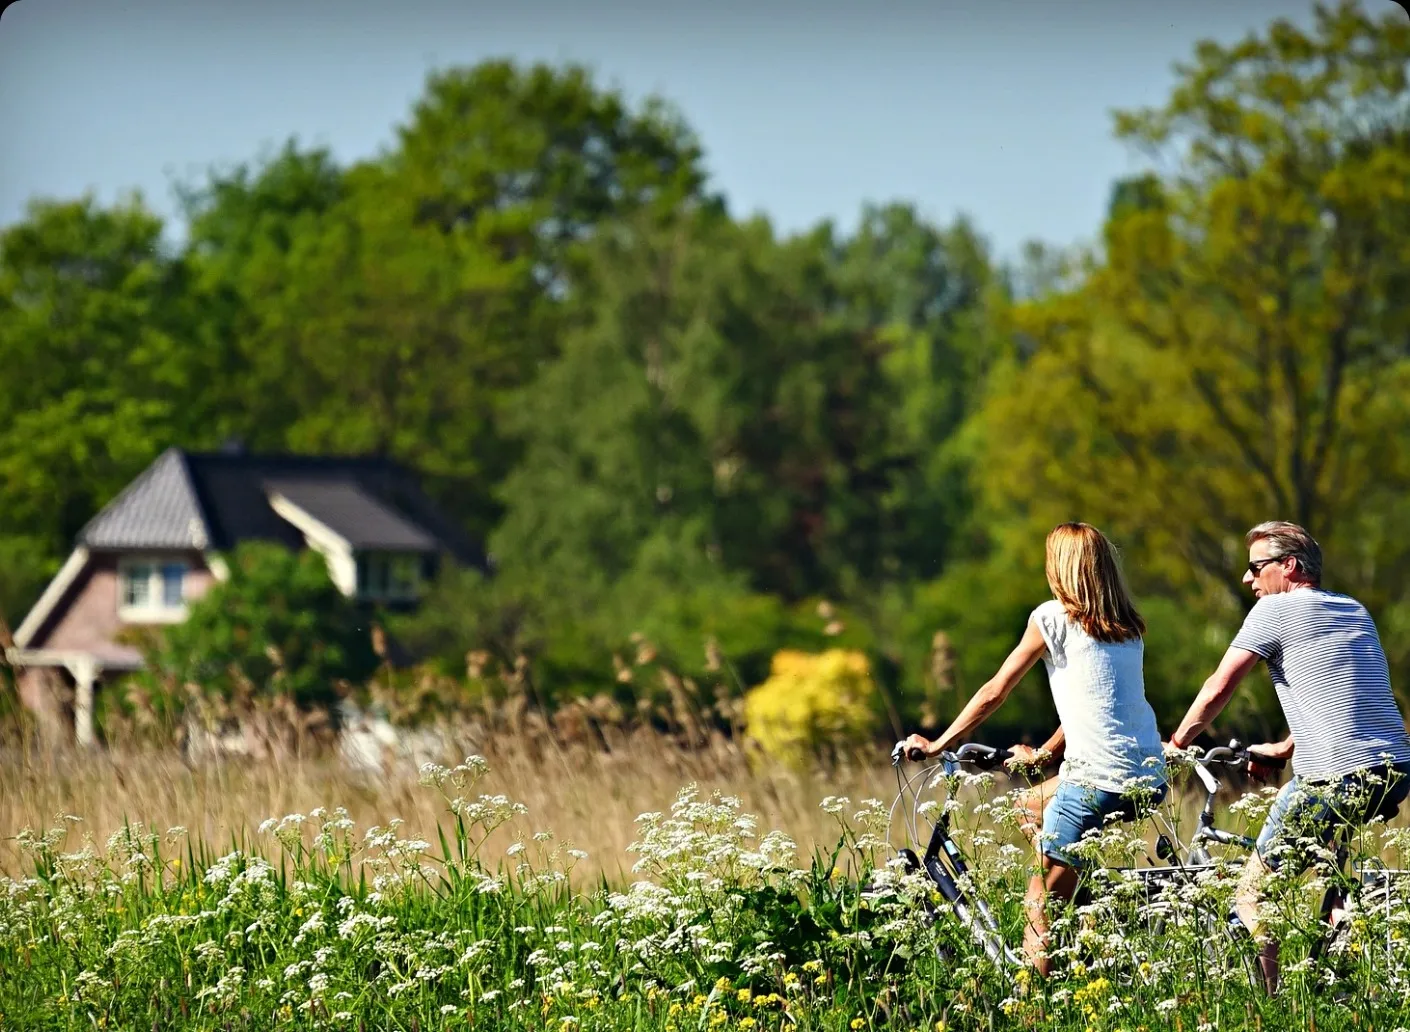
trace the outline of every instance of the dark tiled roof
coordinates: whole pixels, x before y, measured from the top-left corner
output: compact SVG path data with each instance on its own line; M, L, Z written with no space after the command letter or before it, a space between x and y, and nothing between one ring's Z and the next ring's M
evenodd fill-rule
M179 449L168 449L83 528L79 535L79 544L100 549L139 548L205 548L209 541L209 531L198 501L184 454Z
M303 546L303 535L274 511L268 499L273 485L291 502L361 547L403 548L442 547L462 563L484 567L485 553L435 507L410 471L389 459L244 454L239 452L191 453L171 448L88 524L78 542L92 548L212 548L226 551L247 540L272 540L295 548Z
M347 541L355 549L373 549L435 551L435 539L370 495L351 479L317 482L296 480L270 480L264 485L271 495L279 495Z

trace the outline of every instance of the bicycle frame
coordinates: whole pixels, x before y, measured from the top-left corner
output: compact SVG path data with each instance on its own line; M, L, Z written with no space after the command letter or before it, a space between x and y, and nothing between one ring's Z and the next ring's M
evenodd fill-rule
M951 835L949 814L942 809L932 827L924 855L918 858L912 849L904 847L895 851L904 859L908 871L924 871L954 913L961 926L968 931L991 961L1001 968L1017 969L1023 965L1022 959L1005 941L993 912L985 900L971 896L966 887L971 871L962 851ZM957 753L942 757L941 762L922 769L902 783L898 764L898 796L892 807L892 815L908 791L919 809L919 792L914 788L917 780L927 783L940 772L949 777L956 774L961 764L974 761L984 747L965 746ZM910 825L913 842L918 837L912 810ZM987 750L990 756L997 758L1000 754Z

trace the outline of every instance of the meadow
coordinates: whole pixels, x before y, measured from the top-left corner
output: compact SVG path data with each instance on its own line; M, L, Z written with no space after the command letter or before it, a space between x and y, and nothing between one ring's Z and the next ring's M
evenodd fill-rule
M1283 885L1269 903L1270 919L1287 939L1283 990L1272 1000L1249 988L1239 944L1211 936L1207 915L1226 911L1233 880L1214 876L1172 891L1170 922L1157 929L1121 882L1100 886L1092 904L1058 918L1057 973L1046 983L1006 980L946 919L926 920L929 887L887 866L888 807L897 790L883 754L808 777L760 767L726 741L688 752L645 734L610 751L538 740L494 742L456 762L394 765L378 777L347 775L329 757L288 755L189 765L172 751L6 755L0 817L6 876L0 883L0 1028L9 1029L627 1029L1072 1029L1387 1028L1410 1025L1405 968L1410 956L1410 913L1402 888L1354 917L1350 934L1328 961L1308 963L1318 879ZM975 888L993 903L1015 944L1023 920L1017 902L1032 861L1016 833L1012 794L1022 779L975 774L933 790L975 862ZM1091 847L1109 859L1143 863L1150 837L1116 827ZM1220 817L1228 828L1255 828L1270 794L1256 789ZM1402 828L1375 829L1360 847L1395 862L1410 841ZM1184 780L1165 810L1186 831L1195 794Z

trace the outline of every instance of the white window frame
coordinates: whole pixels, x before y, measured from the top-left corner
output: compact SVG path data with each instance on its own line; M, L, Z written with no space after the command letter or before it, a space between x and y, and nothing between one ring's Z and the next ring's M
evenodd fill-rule
M133 555L121 558L118 563L117 580L117 611L120 620L131 623L176 623L185 619L188 611L187 593L189 576L192 571L192 564L188 559L157 555ZM182 571L181 584L182 589L179 604L168 604L165 598L165 570L169 567L180 567ZM147 597L144 603L128 603L128 589L135 569L147 568Z
M356 569L357 584L356 589L358 599L379 602L414 602L420 599L424 585L423 568L424 555L416 552L378 551L364 551L357 554ZM409 567L410 579L398 589L393 583L393 573L396 567L404 564ZM380 567L383 575L379 578L369 576L374 567ZM385 587L374 588L370 582L380 578Z

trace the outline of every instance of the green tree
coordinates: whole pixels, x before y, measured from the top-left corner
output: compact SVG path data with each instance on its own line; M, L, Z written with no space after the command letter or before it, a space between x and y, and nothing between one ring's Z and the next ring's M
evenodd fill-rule
M646 206L668 210L704 197L699 148L680 119L654 100L634 110L615 92L598 88L584 70L494 62L433 74L391 149L376 159L339 171L322 151L301 152L291 146L261 167L218 175L192 195L193 243L208 295L231 302L223 321L244 364L236 408L245 413L251 444L300 450L390 454L423 470L432 493L477 534L486 534L500 514L493 491L518 457L502 426L508 396L556 353L571 290L574 250L599 226Z
M340 682L357 686L377 668L369 616L339 592L330 579L324 558L312 551L293 553L277 545L257 542L240 545L228 558L229 576L191 605L187 619L144 641L145 680L163 690L181 692L188 686L224 699L283 696L303 707L330 706L337 701Z
M1264 518L1289 518L1308 526L1328 551L1327 584L1363 598L1378 618L1403 691L1410 668L1406 583L1410 548L1397 532L1410 498L1410 460L1399 444L1410 431L1410 317L1401 303L1410 273L1410 28L1394 16L1375 23L1351 3L1319 11L1311 35L1283 21L1231 47L1202 43L1164 107L1118 115L1118 135L1169 159L1174 171L1142 186L1140 202L1114 205L1101 256L1089 256L1080 287L1029 302L1015 312L1015 325L1035 346L1031 357L1015 356L997 373L979 422L986 514L1011 527L1011 547L1040 554L1043 533L1060 519L1084 518L1103 526L1123 545L1139 592L1169 602L1151 635L1184 660L1163 675L1184 684L1172 693L1182 707L1252 600L1240 585L1243 530ZM1246 692L1245 721L1272 701Z
M33 201L24 220L0 233L0 363L8 389L0 393L0 536L26 539L5 548L9 553L38 543L40 556L58 558L91 515L169 444L193 442L212 434L213 413L203 387L216 377L211 356L187 344L186 269L161 244L162 223L135 198L107 209L88 199L72 202Z

